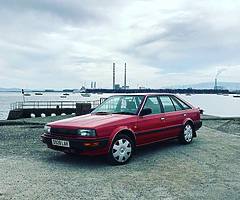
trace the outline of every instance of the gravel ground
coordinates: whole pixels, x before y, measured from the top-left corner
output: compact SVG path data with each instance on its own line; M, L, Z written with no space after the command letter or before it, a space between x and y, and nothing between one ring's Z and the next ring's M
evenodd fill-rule
M227 119L223 120L222 119L220 120L204 120L204 125L210 128L212 128L223 132L240 136L240 119L233 119L231 120Z
M198 137L194 139L193 143L189 145L179 145L177 141L170 141L149 146L138 149L131 162L123 166L109 166L105 161L105 157L94 157L68 156L60 152L56 152L49 149L40 141L40 137L42 130L42 125L34 125L0 126L0 199L95 199L195 199L240 199L240 135L237 134L240 127L239 122L231 133L220 128L227 121L223 122L213 120L204 121L204 125L198 133Z

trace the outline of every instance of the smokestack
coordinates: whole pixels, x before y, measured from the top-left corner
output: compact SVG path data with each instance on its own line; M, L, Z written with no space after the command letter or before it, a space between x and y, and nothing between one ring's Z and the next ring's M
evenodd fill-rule
M215 78L214 90L217 90L218 89L217 82L217 78Z
M124 88L126 91L126 63L125 63L124 76Z
M115 89L115 63L113 63L113 89Z

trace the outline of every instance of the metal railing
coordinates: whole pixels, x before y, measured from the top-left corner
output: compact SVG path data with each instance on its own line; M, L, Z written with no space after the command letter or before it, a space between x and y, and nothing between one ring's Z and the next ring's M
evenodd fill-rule
M100 104L106 99L102 98L100 100L88 101L33 101L17 102L10 104L10 108L11 110L20 109L36 109L43 108L47 109L54 108L61 108L59 109L66 108L76 108L76 103L90 103L92 108L94 108L98 106Z

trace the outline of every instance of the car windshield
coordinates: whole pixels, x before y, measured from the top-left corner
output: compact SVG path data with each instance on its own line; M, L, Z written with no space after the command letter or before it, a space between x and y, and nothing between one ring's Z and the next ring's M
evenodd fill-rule
M93 109L92 114L136 114L139 106L141 103L144 97L143 95L127 95L125 96L114 96L110 97L107 99L100 105L94 110Z

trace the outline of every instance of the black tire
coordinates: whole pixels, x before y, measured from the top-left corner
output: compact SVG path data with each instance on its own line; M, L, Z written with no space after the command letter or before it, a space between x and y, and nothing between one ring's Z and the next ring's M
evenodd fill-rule
M190 123L186 123L183 128L182 132L179 137L179 140L181 144L190 144L192 142L194 135L194 129L192 124Z
M64 151L64 154L68 156L76 156L76 154L72 152L70 152Z
M122 134L118 134L114 139L111 145L108 155L108 160L110 164L115 165L122 165L127 163L131 159L134 149L134 144L131 138L126 135Z

